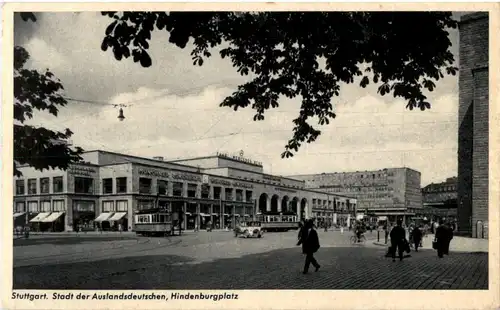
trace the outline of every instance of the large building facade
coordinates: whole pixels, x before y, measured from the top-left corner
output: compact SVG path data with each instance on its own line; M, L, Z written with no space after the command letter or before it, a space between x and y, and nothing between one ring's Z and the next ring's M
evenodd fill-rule
M455 221L457 216L457 178L455 177L445 179L445 182L436 183L432 183L422 188L423 204L423 213L429 220L437 221L444 218L448 220Z
M264 173L262 164L239 157L220 154L199 158L187 159L170 162L158 157L152 159L102 151L90 151L82 155L84 163L72 164L68 170L50 170L38 171L30 167L19 167L23 177L15 177L14 214L14 226L29 223L37 229L60 231L111 229L133 230L135 212L156 207L166 208L174 212L182 211L184 229L204 228L210 220L217 227L231 227L237 222L263 212L293 212L301 219L313 217L313 209L320 207L322 217L340 220L348 220L356 206L356 199L306 188L303 181Z
M408 168L392 168L383 170L333 173L328 173L305 175L295 175L290 177L305 181L306 188L329 192L330 193L355 197L357 201L357 205L356 214L361 214L378 216L382 219L386 218L390 221L395 221L397 217L408 218L420 213L422 209L421 180L421 175L418 171Z
M489 149L488 145L489 131L489 83L488 72L489 38L488 34L489 28L489 20L488 13L482 12L462 16L459 26L460 43L459 50L460 60L459 83L459 117L458 140L458 191L457 195L458 205L458 227L460 232L475 237L487 237L488 228L488 176L489 168L488 155Z

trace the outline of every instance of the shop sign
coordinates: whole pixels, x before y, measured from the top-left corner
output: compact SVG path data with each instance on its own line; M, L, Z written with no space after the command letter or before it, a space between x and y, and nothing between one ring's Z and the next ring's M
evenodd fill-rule
M226 180L216 179L212 178L211 180L210 178L211 183L214 184L226 186L229 186L243 188L253 188L253 186L254 185L236 181L235 182L231 182Z
M268 175L262 175L262 178L265 180L273 181L277 182L281 182L281 178L279 177Z
M277 191L286 192L295 193L298 191L284 188L276 187L274 189Z
M147 169L139 169L138 172L141 175L149 176L162 177L168 178L169 177L169 173L167 172L153 170Z
M235 155L231 156L231 155L225 153L221 153L217 152L217 156L223 158L227 158L231 159L245 163L251 164L253 165L262 166L262 162L256 161L243 157L243 152L240 152L239 156Z
M209 180L212 182L210 183L215 184L228 186L232 185L230 184L232 183L226 180L214 179L213 178Z
M179 174L172 174L172 178L174 179L190 181L194 181L199 182L201 181L201 177L197 175L193 175L187 174L177 173Z
M234 187L247 188L253 188L253 186L254 185L245 183L239 182L234 182L233 185Z
M202 179L202 183L204 184L208 184L209 182L209 176L207 175L203 175Z
M68 172L69 174L78 175L91 176L91 175L96 173L96 170L90 167L84 167L72 166L68 168Z

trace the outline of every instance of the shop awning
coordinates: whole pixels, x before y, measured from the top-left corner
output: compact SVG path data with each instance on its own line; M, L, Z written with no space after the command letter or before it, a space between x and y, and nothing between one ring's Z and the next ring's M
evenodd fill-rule
M241 215L239 214L234 214L234 216L239 217Z
M25 212L17 212L13 214L13 218L16 218L25 214Z
M124 216L126 216L127 213L125 212L118 212L113 215L113 216L108 219L108 221L117 221L121 220Z
M53 222L59 218L60 216L64 214L64 212L53 212L47 217L46 217L39 222Z
M378 221L383 221L387 220L387 216L378 216Z
M185 215L192 215L192 213L190 212L185 212Z
M224 216L229 216L229 214L224 213Z
M34 217L34 218L29 221L31 222L42 222L40 221L50 215L50 212L43 212L38 214Z
M98 222L108 221L108 219L114 214L110 212L104 212L106 213L102 213L93 221Z
M244 217L250 217L250 215L249 214L245 214Z
M212 213L213 216L218 216L220 214L216 213Z
M209 215L211 214L204 213L200 213L200 216L207 217L211 216Z

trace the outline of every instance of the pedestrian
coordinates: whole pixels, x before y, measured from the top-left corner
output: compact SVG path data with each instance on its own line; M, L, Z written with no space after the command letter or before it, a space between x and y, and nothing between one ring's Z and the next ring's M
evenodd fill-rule
M394 263L396 260L396 249L398 252L400 261L404 260L403 259L403 253L405 250L406 233L404 228L402 226L402 220L397 220L397 222L396 226L392 229L390 233L391 243L392 258Z
M314 257L314 253L317 252L320 247L318 235L311 220L305 222L305 224L299 240L297 246L302 244L302 252L306 255L304 267L303 274L308 274L309 265L312 264L315 268L316 273L319 270L320 266Z
M297 237L299 241L301 238L302 233L304 229L304 221L302 220L299 222L298 237Z
M446 225L447 229L447 236L444 249L444 254L449 255L449 249L451 241L453 238L453 234L454 228L453 230L452 224L448 223L450 224Z
M421 228L422 230L421 224L419 227L415 227L412 232L412 236L415 249L416 252L418 252L418 247L421 246L422 236L423 234Z
M448 255L449 250L449 246L452 236L453 238L452 233L450 228L446 225L445 225L443 220L439 220L439 225L436 229L435 237L436 247L437 253L439 258L443 258L443 255L446 254Z

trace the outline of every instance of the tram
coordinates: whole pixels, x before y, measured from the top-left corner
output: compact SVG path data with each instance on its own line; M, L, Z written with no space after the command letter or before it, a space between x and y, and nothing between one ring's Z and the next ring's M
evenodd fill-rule
M277 232L282 231L295 230L299 228L299 222L297 214L284 212L282 213L275 213L267 212L265 213L258 213L255 217L256 220L261 222L261 227L263 231L270 232Z
M134 217L134 230L138 235L149 236L167 236L173 234L174 227L171 213L165 210L161 209L149 209L147 210L142 210L137 212Z

